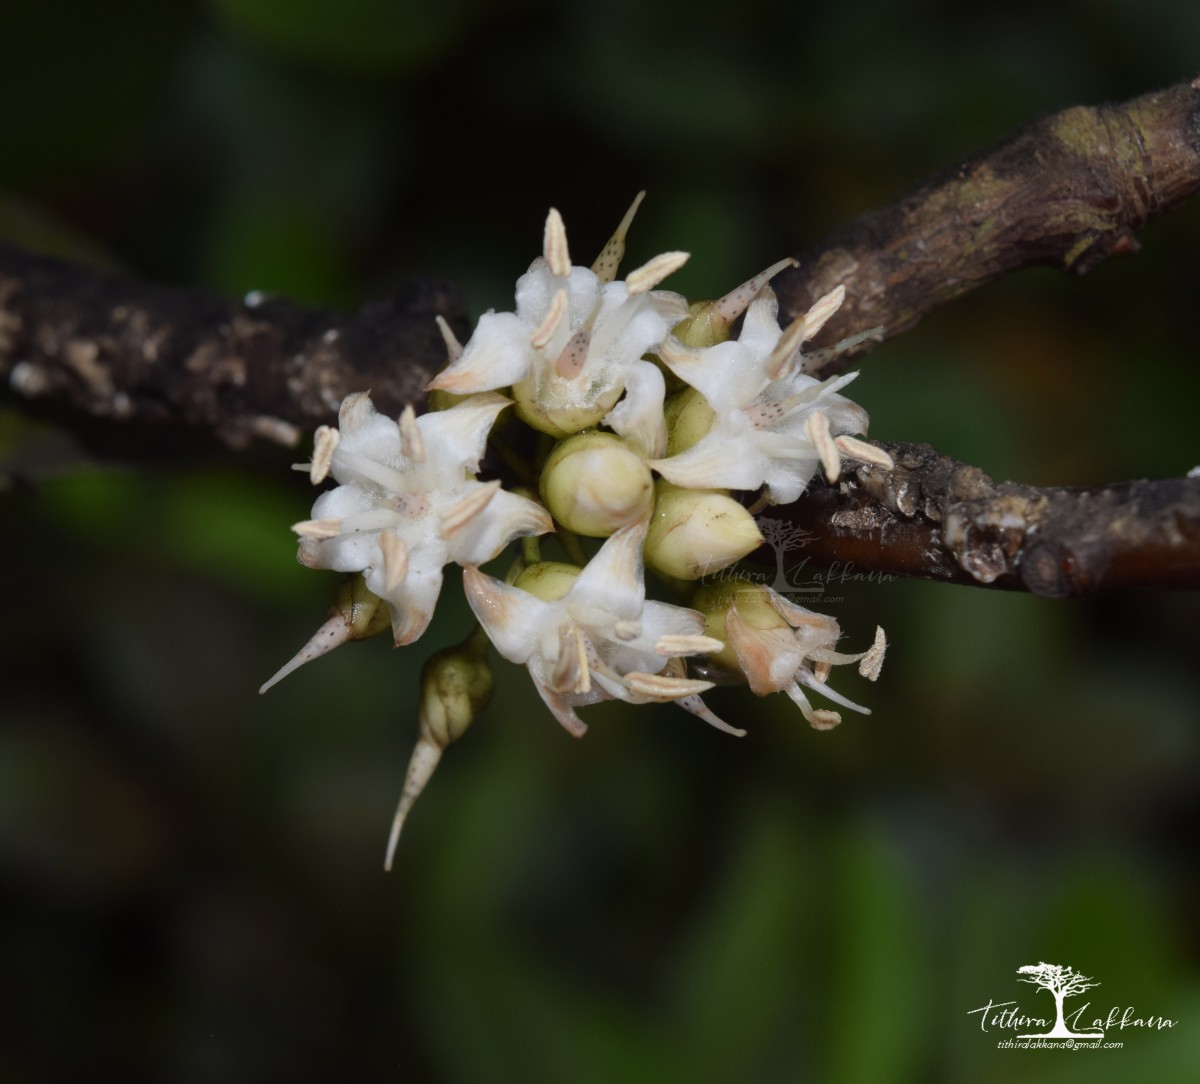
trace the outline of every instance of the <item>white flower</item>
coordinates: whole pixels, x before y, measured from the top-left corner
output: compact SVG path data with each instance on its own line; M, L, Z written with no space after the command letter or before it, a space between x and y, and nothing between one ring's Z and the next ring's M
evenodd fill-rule
M619 281L613 281L627 229L641 199L640 195L591 269L571 265L563 220L552 208L545 226L544 253L516 283L516 312L485 313L463 351L428 387L460 394L512 386L519 414L530 424L557 437L566 436L603 421L648 456L663 455L666 440L662 412L665 385L660 370L642 356L656 349L672 325L688 314L683 297L652 288L685 262L688 254L668 251Z
M890 466L891 458L877 448L847 435L867 431L867 412L837 392L857 376L853 372L822 381L801 372L799 352L802 343L813 336L840 305L845 291L839 286L783 332L777 321L778 308L773 292L766 288L749 306L739 338L702 349L688 348L673 336L665 340L659 354L673 372L703 395L716 415L709 430L698 442L679 454L650 464L670 481L687 488L721 488L753 490L765 485L772 503L791 503L799 497L821 463L831 481L839 475L841 455Z
M293 527L301 537L299 559L311 567L363 573L368 588L389 603L396 645L411 643L423 633L431 618L440 591L446 562L475 566L496 556L513 538L552 530L551 517L537 503L501 490L499 482L481 483L475 477L491 425L510 400L495 394L475 396L447 410L416 417L409 406L397 422L377 412L366 393L347 395L339 413L339 429L319 429L310 473L316 483L330 473L341 485L317 498L311 519Z
M859 662L858 672L873 682L878 677L888 643L882 629L877 627L874 643L867 651L854 654L837 653L833 648L841 634L837 620L799 606L763 584L733 581L702 590L693 601L706 613L708 633L724 640L725 648L713 656L712 665L742 675L757 696L783 691L799 706L806 720L816 729L830 729L841 722L840 714L829 709L813 709L803 689L809 689L850 710L870 715L870 710L847 699L826 685L831 666Z
M685 677L683 656L720 651L721 643L703 635L704 618L694 611L645 599L641 551L647 525L640 523L623 527L609 538L582 571L571 569L566 578L558 578L558 588L542 592L557 597L543 598L469 568L464 571L464 583L469 604L498 651L508 660L526 665L543 700L560 723L576 737L587 731L574 708L609 699L637 703L674 701L718 728L741 735L710 712L698 696L712 684Z

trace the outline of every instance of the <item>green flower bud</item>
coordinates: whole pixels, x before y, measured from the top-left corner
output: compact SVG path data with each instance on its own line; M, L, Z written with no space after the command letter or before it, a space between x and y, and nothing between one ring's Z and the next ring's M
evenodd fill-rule
M556 520L575 533L591 537L607 537L622 527L644 519L650 512L654 499L654 485L649 466L620 437L609 433L592 431L575 435L557 444L545 463L539 485L543 502Z
M668 434L667 457L679 455L694 445L709 432L716 415L706 398L696 389L688 388L667 400L664 407L664 413Z
M493 693L494 680L487 656L487 636L479 628L463 643L437 651L426 661L421 671L418 739L410 760L402 793L393 821L385 859L385 869L390 871L395 850L406 817L434 773L444 749L459 738L486 707Z
M683 489L661 480L656 485L656 501L644 549L646 563L669 576L684 580L693 580L731 565L761 545L763 538L753 518L743 506L722 491Z
M561 562L544 561L531 565L521 572L514 582L515 586L546 602L561 600L567 593L582 570L577 566Z
M348 639L354 640L369 638L390 628L390 612L385 603L366 586L364 575L358 572L344 581L336 596L330 615L340 615L349 629Z
M511 387L515 411L529 426L560 439L573 435L598 424L616 404L624 389L621 384L584 403L573 402L566 389L556 389L556 384L566 382L557 377L543 375L540 383L529 377Z
M729 339L733 321L721 311L720 301L697 301L689 304L689 315L672 328L672 334L686 346L698 348L705 348L716 345Z
M421 696L418 714L421 735L430 739L443 749L460 737L487 705L493 693L493 675L485 653L477 650L468 642L435 652L425 663L421 672Z

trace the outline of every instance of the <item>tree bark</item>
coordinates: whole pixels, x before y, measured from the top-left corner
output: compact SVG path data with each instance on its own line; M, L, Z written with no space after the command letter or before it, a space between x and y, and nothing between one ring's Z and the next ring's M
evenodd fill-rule
M817 341L826 344L878 326L888 338L913 326L924 314L1007 273L1033 265L1047 265L1081 276L1111 257L1138 252L1135 232L1200 189L1200 76L1196 80L1115 105L1071 108L1041 119L978 158L951 167L894 204L862 216L817 247L798 256L801 265L778 276L774 282L783 314L793 319L839 283L846 287L846 300ZM874 344L868 340L822 368L826 376Z
M0 376L15 394L54 406L66 422L89 416L129 423L144 422L203 427L238 448L256 436L294 446L302 433L333 419L344 395L369 388L379 410L397 415L406 403L424 404L424 384L445 360L445 347L434 318L441 314L463 336L467 330L465 305L454 287L436 280L417 282L388 300L372 302L350 315L253 295L235 301L196 289L151 284L32 254L0 243Z
M421 404L424 386L446 357L434 317L442 314L461 337L466 334L465 306L451 285L425 280L349 316L273 298L225 299L199 290L143 283L0 246L0 385L19 400L39 402L72 427L90 418L194 427L242 447L256 436L294 446L303 431L332 420L345 393L369 389L379 410L396 415L406 403ZM1200 189L1200 79L1118 105L1072 108L1036 122L994 150L932 179L890 207L866 214L801 259L801 267L775 279L783 314L795 316L839 282L847 287L846 302L822 335L828 342L881 325L887 337L911 327L924 313L1005 273L1043 263L1080 275L1110 257L1137 251L1135 230ZM874 572L1018 589L1055 597L1124 586L1200 587L1200 479L1132 482L1091 490L1045 489L993 481L924 445L894 445L897 468L891 475L864 466L833 487L816 482L787 515L814 534L806 552L819 560ZM843 364L852 351L826 364L826 373ZM145 456L157 455L156 441L144 441Z
M896 461L893 471L863 465L831 485L815 478L799 501L779 511L808 532L802 553L819 563L838 566L844 575L894 575L1021 590L1048 597L1064 597L1128 587L1200 588L1200 478L1126 482L1098 488L1044 488L990 480L981 470L935 452L928 444L883 444Z

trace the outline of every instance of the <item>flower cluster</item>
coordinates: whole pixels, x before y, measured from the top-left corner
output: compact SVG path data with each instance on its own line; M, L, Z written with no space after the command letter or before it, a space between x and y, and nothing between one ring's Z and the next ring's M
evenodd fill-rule
M784 329L769 280L794 261L784 259L714 302L693 303L658 286L688 259L686 252L666 252L618 280L617 273L640 194L591 268L572 264L562 218L552 209L545 224L542 255L516 283L515 312L485 313L464 347L442 322L449 362L429 386L431 411L418 416L410 405L396 420L378 413L366 392L346 397L336 426L318 428L308 471L314 484L337 482L318 497L309 519L295 525L302 564L353 574L317 635L262 688L341 643L391 629L396 645L412 644L431 623L447 564L459 565L477 629L461 646L436 653L423 670L419 735L388 849L388 866L404 819L448 744L456 740L484 707L493 687L486 646L526 668L549 711L574 736L587 730L575 709L604 700L672 702L730 734L744 734L717 717L700 698L718 673L745 680L756 695L783 690L818 730L837 725L839 713L810 706L805 689L853 711L867 712L825 684L832 665L854 662L874 681L886 647L881 629L871 650L854 656L836 652L838 622L792 604L771 589L734 577L714 586L697 581L738 561L763 543L752 508L796 501L818 470L835 481L845 458L890 468L888 454L865 441L867 414L841 393L856 373L821 381L808 372L804 348L843 303L839 286ZM545 435L534 469L537 498L479 477L489 443L503 438L496 421L509 406L522 422ZM648 566L689 605L647 599L645 573ZM503 580L480 571L518 538L521 551ZM542 560L537 537L554 531L569 562ZM590 557L580 537L603 539Z

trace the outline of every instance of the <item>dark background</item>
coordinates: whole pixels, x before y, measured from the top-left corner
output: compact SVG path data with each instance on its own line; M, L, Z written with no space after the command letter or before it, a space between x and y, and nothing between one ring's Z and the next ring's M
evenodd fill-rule
M416 673L427 652L464 634L465 606L452 588L422 643L397 653L380 640L339 649L259 699L254 691L322 621L337 578L298 567L288 524L306 516L313 495L284 450L96 462L57 429L0 413L0 667L0 1079L77 1081L114 1069L126 1080L702 1081L1194 1081L1200 1073L1200 885L1196 863L1199 695L1196 595L1138 593L1065 603L919 582L831 583L821 604L862 650L879 621L894 645L878 685L838 674L836 687L874 709L829 734L810 731L788 700L721 692L713 705L752 732L739 743L677 710L592 708L584 741L567 739L514 668L503 669L496 704L448 756L408 824L393 874L381 873L382 849L415 730ZM4 6L0 51L0 235L43 250L120 267L147 278L352 307L425 273L460 283L474 313L510 303L512 282L538 252L546 207L563 210L577 262L589 263L638 188L650 191L631 236L629 266L673 247L694 253L672 287L710 297L1044 112L1133 96L1195 75L1200 8L1190 2L1023 4L965 15L957 4L567 4L389 0L216 0L206 5L48 0ZM1074 485L1182 474L1196 464L1197 204L1144 230L1145 251L1079 280L1037 270L980 291L873 353L854 389L881 439L926 440L1002 479ZM1051 997L1016 980L1016 968L1043 960L1071 965L1102 984L1067 1008L1126 1006L1179 1021L1172 1031L1111 1033L1124 1049L1073 1054L1000 1051L969 1011L995 1000L1050 1016Z

